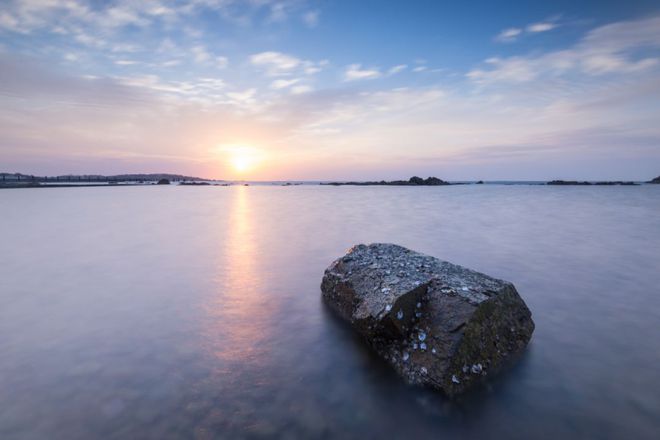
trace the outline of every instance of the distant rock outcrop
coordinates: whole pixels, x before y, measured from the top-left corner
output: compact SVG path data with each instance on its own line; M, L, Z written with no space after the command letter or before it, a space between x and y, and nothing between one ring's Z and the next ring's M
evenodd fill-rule
M657 177L646 183L656 184L660 184L660 176Z
M157 184L160 185L169 185L170 183L169 179L163 178L159 180L158 180Z
M381 181L365 181L359 182L355 181L343 182L335 182L321 183L321 185L331 185L335 186L346 185L371 186L379 185L404 186L431 186L450 185L450 183L436 177L429 177L425 179L413 175L409 180Z
M546 183L549 185L600 185L622 185L627 186L638 185L638 183L631 181L598 181L594 182L584 181L572 181L558 180L554 180Z
M557 180L554 180L547 182L547 185L591 185L591 183L587 181L573 181Z
M534 328L530 312L512 284L393 244L356 245L326 269L321 286L324 301L359 332L383 359L389 362L407 383L427 385L453 395L463 392L486 377L494 374L522 352L530 339Z

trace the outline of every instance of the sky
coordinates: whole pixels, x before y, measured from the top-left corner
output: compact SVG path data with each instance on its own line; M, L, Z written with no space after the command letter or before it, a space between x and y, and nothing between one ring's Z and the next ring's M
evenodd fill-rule
M361 180L435 176L448 180L528 180L573 179L645 180L660 175L660 2L654 1L477 1L179 0L0 0L0 171L42 175L170 172L217 179L277 180Z

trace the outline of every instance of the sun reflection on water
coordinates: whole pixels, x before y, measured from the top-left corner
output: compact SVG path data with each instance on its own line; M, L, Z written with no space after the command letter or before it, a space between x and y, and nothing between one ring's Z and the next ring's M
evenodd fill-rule
M265 294L263 279L258 250L257 228L254 209L250 199L250 187L236 186L232 190L229 212L223 214L228 216L228 229L225 242L218 244L223 249L216 273L217 293L210 302L208 313L210 319L207 334L211 340L213 355L223 363L217 367L224 369L238 364L242 365L258 363L267 347L264 343L266 329L272 314L268 305L269 299Z

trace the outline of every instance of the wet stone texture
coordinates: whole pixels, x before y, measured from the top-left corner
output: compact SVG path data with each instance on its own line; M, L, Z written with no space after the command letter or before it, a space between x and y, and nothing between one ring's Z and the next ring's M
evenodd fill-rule
M451 396L461 393L512 362L525 348L531 337L534 327L530 312L512 284L393 244L356 245L326 269L321 286L323 297L326 303L353 326L383 358L387 360L408 383L428 386L441 390Z

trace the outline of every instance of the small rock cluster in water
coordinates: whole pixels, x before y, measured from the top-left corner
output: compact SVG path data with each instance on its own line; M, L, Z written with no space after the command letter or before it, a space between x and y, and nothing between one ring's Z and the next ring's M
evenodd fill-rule
M325 301L359 331L376 351L392 365L409 383L424 384L440 389L451 395L465 390L480 378L498 370L507 359L524 349L534 329L531 314L511 283L489 277L459 266L391 244L356 245L343 257L337 260L326 270L321 287ZM474 313L486 304L490 306L481 313Z

